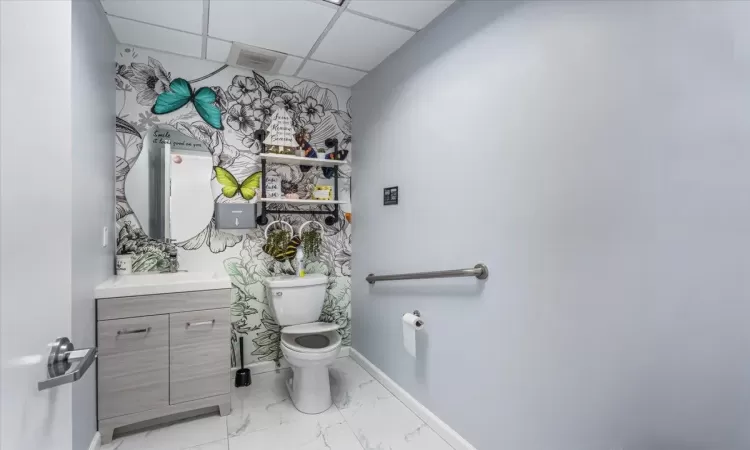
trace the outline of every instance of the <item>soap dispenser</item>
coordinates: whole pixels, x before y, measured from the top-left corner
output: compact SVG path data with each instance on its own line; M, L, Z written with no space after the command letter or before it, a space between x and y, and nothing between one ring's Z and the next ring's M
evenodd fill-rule
M297 274L300 278L305 276L304 265L304 253L303 248L301 245L297 250L296 256L297 264Z

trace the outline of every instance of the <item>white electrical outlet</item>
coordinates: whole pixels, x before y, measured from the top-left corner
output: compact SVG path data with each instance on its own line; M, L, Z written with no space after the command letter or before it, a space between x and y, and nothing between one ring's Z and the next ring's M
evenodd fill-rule
M102 243L102 247L107 247L109 242L109 231L107 226L103 227Z

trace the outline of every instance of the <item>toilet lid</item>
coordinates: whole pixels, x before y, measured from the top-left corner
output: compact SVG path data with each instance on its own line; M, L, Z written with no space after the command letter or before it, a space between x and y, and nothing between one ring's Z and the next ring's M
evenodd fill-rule
M313 322L315 323L302 324L284 327L280 330L282 335L287 334L291 335L294 334L308 334L323 333L338 330L340 326L334 323L318 322Z

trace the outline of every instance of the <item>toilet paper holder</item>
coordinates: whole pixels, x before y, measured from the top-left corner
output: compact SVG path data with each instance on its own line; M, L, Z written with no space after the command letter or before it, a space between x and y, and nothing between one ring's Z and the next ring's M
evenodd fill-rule
M417 317L421 318L421 314L419 310L414 310L412 314ZM417 326L422 326L423 322L420 320L421 321L417 321Z

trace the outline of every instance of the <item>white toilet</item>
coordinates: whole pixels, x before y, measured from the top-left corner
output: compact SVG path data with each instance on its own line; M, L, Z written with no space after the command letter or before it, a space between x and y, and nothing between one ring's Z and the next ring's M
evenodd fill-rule
M291 398L296 408L303 413L314 414L326 411L332 404L328 367L335 359L340 351L341 341L337 324L318 322L323 307L328 280L326 276L318 274L311 274L303 277L291 276L279 276L266 278L266 282L269 301L277 321L281 327L281 351L293 369L293 377L287 383Z

